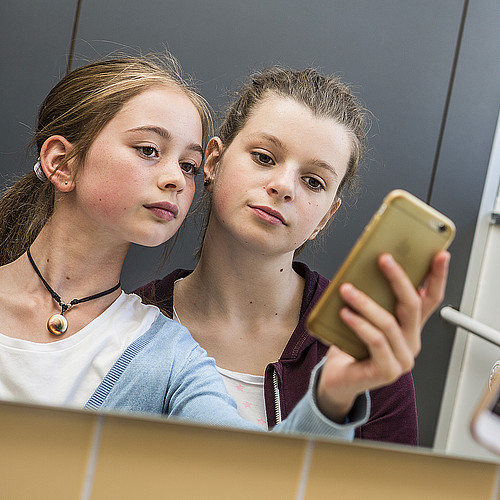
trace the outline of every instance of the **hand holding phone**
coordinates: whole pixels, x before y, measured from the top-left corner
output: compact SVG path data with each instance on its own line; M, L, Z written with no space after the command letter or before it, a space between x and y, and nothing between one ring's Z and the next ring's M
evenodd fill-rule
M415 288L421 285L428 273L434 256L441 250L446 249L453 239L455 232L454 224L446 217L417 198L403 190L395 190L388 195L365 229L325 292L311 312L307 321L308 330L324 343L337 345L340 349L358 359L368 358L369 354L364 344L355 333L351 331L339 316L340 309L346 305L339 292L339 287L344 283L350 283L370 297L385 309L394 314L396 301L392 288L381 272L377 262L381 254L389 252L405 271Z

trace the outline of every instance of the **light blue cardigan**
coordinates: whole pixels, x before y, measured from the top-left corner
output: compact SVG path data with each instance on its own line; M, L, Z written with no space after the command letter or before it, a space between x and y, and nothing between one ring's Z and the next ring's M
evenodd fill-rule
M130 413L166 415L194 421L205 424L252 430L263 430L260 426L247 421L238 415L235 401L227 394L224 384L215 367L215 363L191 336L186 328L160 314L148 331L130 345L112 367L85 406L89 409L123 411ZM313 433L340 439L352 440L355 427L365 422L369 414L369 394L358 397L346 423L341 425L328 420L317 407L313 393L319 371L317 366L312 375L309 391L296 407L289 417L272 430L279 432Z

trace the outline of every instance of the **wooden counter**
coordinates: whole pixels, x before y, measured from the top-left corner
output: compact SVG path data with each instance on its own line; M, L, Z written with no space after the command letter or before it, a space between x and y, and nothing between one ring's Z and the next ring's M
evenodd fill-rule
M365 442L350 444L279 435L202 427L184 422L155 420L7 403L0 403L0 498L8 500L28 499L73 500L148 499L239 500L282 499L315 500L324 498L385 500L392 499L487 500L498 499L498 464L444 456L411 449L387 446L374 446Z

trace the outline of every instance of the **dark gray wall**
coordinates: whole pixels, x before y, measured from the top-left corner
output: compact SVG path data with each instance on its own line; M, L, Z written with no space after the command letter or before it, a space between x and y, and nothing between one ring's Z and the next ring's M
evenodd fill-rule
M470 252L500 105L500 2L493 0L489 1L471 1L468 6L459 55L449 97L449 110L447 114L436 165L436 174L430 199L432 205L443 211L455 221L457 226L457 237L452 249L452 260L445 302L458 308L460 304ZM455 329L434 317L427 326L423 335L424 348L414 370L419 408L422 424L422 442L426 444L434 419L430 416L437 415L445 381L448 354L451 350Z
M2 185L6 183L6 177L12 173L25 172L28 167L24 152L24 145L31 139L38 107L49 90L65 72L67 63L76 4L65 0L52 0L50 10L41 2L23 0L12 2L0 2L0 88L1 92L0 107L0 170Z
M462 0L309 0L202 1L112 0L52 1L50 11L34 0L20 0L0 5L0 79L3 98L1 103L0 170L4 184L6 174L28 169L33 158L25 161L20 152L34 122L35 110L45 94L65 70L70 50L73 25L77 20L73 68L92 58L116 52L138 53L167 48L175 54L185 70L197 79L201 91L217 110L225 103L227 91L232 89L251 71L275 63L298 67L315 66L328 73L337 73L355 86L362 101L373 113L369 158L362 170L362 189L358 200L346 204L320 250L306 252L302 259L330 278L385 194L394 187L405 188L432 204L454 219L459 231L453 247L452 271L446 302L458 305L460 298L500 100L500 64L497 52L500 45L500 3L496 0L470 2ZM432 446L452 341L452 330L433 318L424 332L424 348L414 370L422 445ZM161 254L158 249L133 248L127 260L122 281L129 290L175 267L192 267L197 230L189 220L179 243L163 269L156 268Z

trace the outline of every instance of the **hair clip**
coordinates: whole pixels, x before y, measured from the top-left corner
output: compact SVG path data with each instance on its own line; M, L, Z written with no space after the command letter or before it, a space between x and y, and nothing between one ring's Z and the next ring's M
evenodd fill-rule
M37 177L40 181L44 182L48 179L47 178L41 166L40 159L39 157L37 161L34 165L33 168L33 169Z

